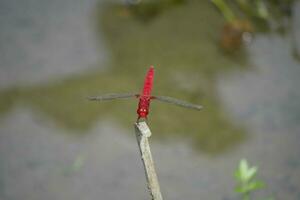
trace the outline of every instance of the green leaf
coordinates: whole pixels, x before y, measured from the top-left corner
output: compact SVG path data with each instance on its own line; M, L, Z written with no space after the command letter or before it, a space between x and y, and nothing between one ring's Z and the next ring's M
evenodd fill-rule
M240 161L239 168L242 173L242 174L246 172L248 169L248 163L246 159L243 159Z
M255 166L250 168L246 159L242 159L240 162L239 167L235 173L235 175L236 179L244 183L248 182L252 179L253 179L257 172L257 167Z
M233 12L232 10L227 3L223 0L211 0L211 1L221 12L225 18L228 22L232 22L236 17Z
M241 180L244 182L248 181L247 180L247 176L248 166L247 160L243 159L240 161L239 169L240 175Z
M235 188L235 191L239 193L248 193L262 188L266 185L263 182L259 181L255 181L245 184L240 185Z
M245 179L249 181L250 180L253 178L254 178L255 174L256 176L257 171L257 167L255 166L250 168L249 168L246 173L245 175Z
M262 188L265 187L265 183L262 181L257 180L253 180L255 176L257 173L258 168L256 166L250 167L246 159L241 159L238 167L234 174L236 179L237 179L238 183L237 187L235 188L235 192L240 193L246 197L252 192ZM265 199L268 200L272 200L272 198L268 198L270 199Z
M235 189L236 192L239 193L243 194L244 193L248 192L247 189L248 188L244 188L246 187L239 185L241 186L237 186Z
M267 8L265 4L262 0L256 0L257 13L259 17L264 18L262 19L267 19L269 17L269 13Z
M242 181L241 178L241 174L239 169L237 169L234 174L235 177L237 181Z
M253 181L251 182L246 185L246 189L248 192L260 189L266 186L265 185L262 181Z

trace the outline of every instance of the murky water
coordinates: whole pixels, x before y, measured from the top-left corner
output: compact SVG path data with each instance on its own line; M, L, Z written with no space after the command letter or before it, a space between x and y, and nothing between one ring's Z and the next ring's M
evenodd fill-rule
M17 108L1 122L1 141L0 146L2 154L1 171L1 198L6 199L89 199L131 199L147 199L148 195L145 185L145 179L134 134L123 134L127 131L117 127L114 123L97 123L87 136L78 138L71 137L57 128L41 115L33 114L29 109ZM167 144L153 144L152 148L159 173L163 192L167 199L180 199L184 198L195 199L199 196L216 199L220 199L226 191L230 191L230 187L222 177L224 166L214 165L221 161L213 162L208 158L197 155L184 144L176 142ZM78 168L74 169L74 163L79 156L83 158L83 164ZM226 169L231 171L231 166ZM215 193L216 189L219 193Z
M259 35L248 49L251 62L253 66L250 71L244 72L236 72L226 77L222 77L219 82L219 89L224 106L229 116L237 123L243 123L248 127L250 140L242 146L248 146L248 150L242 154L260 165L264 175L270 182L270 188L276 193L276 184L278 189L285 191L285 195L278 195L278 199L298 199L300 194L298 187L300 183L300 165L298 156L300 152L299 144L300 134L300 93L297 87L300 83L300 79L298 77L300 73L300 63L292 58L291 51L292 44L290 38L273 35Z
M95 34L95 8L98 4L97 0L80 1L80 0L73 1L67 0L42 1L30 0L25 2L5 0L0 2L0 24L1 28L0 35L0 58L1 62L0 67L0 87L5 88L13 86L30 85L47 81L56 80L88 70L105 63L107 57L102 38Z
M151 143L163 195L165 199L238 199L233 190L235 185L233 172L241 158L247 158L251 164L259 166L259 177L266 181L268 187L256 195L260 197L272 196L276 199L300 200L300 163L299 159L300 149L299 144L300 134L300 93L298 89L300 69L300 64L292 57L293 41L290 36L279 36L275 34L266 35L257 35L253 43L247 47L248 63L251 67L246 70L229 73L219 76L217 87L222 107L232 123L245 127L247 139L216 156L212 156L206 152L195 150L188 139L168 140L161 142L157 140L157 133L153 132ZM77 131L63 129L45 113L32 108L26 104L17 103L11 110L0 118L0 199L7 200L63 199L67 200L94 199L149 199L145 183L145 179L133 130L126 129L113 120L96 121L85 134L69 134ZM88 19L93 11L96 1L73 1L63 0L47 4L31 1L19 6L13 1L2 1L2 11L1 26L7 27L7 30L1 29L1 44L0 51L5 53L1 62L0 85L4 88L21 84L33 84L37 82L53 81L58 75L60 79L86 70L95 63L104 62L107 58L107 51L101 42L95 45L98 40L94 37L91 23ZM58 13L54 16L51 15L54 10ZM9 8L16 13L8 12ZM9 43L9 37L13 42Z

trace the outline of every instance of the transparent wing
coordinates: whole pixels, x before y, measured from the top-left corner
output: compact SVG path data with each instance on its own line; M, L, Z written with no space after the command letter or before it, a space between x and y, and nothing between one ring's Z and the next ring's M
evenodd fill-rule
M171 97L163 96L153 96L153 100L154 99L164 102L171 103L176 105L181 106L186 108L199 110L202 109L202 106L200 105L193 104L177 99Z
M111 93L112 94L107 94L99 96L89 97L88 98L89 100L100 101L109 100L118 99L127 98L136 97L140 96L138 94L128 93L123 94Z

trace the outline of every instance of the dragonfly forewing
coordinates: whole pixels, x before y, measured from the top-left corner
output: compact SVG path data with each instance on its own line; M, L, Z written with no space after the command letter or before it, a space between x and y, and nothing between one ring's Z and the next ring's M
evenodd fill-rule
M169 103L176 105L181 106L186 108L199 110L203 108L202 107L201 105L198 105L187 102L174 98L166 96L153 96L153 100L154 99L164 102Z
M89 100L100 101L108 100L119 99L126 98L137 97L140 95L133 93L127 93L123 94L113 93L109 93L111 94L106 94L98 96L96 96L88 97Z

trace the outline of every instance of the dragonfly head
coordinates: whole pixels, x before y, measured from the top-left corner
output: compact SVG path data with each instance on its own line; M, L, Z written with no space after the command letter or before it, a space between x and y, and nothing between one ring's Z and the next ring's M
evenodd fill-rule
M138 114L140 118L146 118L148 114L148 110L144 108L140 108L137 110L137 114Z

